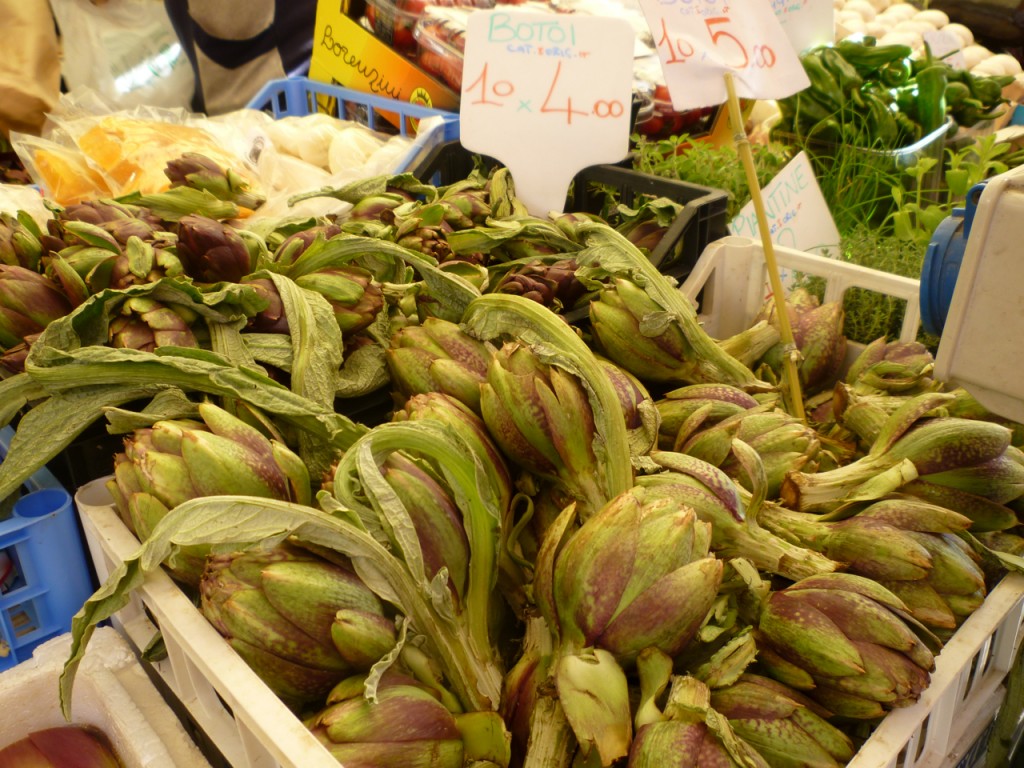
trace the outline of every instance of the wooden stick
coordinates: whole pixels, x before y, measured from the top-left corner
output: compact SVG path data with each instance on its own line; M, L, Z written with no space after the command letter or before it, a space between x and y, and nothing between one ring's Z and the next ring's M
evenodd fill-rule
M778 320L781 339L785 347L783 381L788 384L791 414L806 423L802 393L800 385L798 363L801 354L796 347L785 301L785 293L780 277L766 212L757 177L752 150L745 128L740 105L731 71L724 74L728 97L729 118L733 131L733 139L743 165L756 216Z

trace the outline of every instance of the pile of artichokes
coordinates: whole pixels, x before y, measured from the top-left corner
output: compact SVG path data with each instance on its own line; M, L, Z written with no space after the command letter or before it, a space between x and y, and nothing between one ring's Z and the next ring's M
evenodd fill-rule
M1019 568L1024 467L1020 426L1001 422L962 390L949 391L931 378L931 357L922 346L876 341L837 379L846 355L841 308L802 293L790 298L808 423L794 417L779 385L784 354L772 310L731 340L710 338L691 304L626 235L594 214L527 215L504 168L438 188L403 175L313 192L351 202L350 214L336 219L245 222L240 218L238 178L192 156L167 172L176 186L164 194L58 208L45 233L25 216L5 217L0 236L0 335L6 374L0 382L0 424L17 421L17 432L0 470L0 499L99 418L124 439L107 484L121 518L144 545L80 612L73 631L82 642L62 681L67 708L77 658L92 626L110 615L144 569L163 563L239 655L343 765L561 768L599 766L842 766L886 712L913 704L928 684L937 653L1007 570Z

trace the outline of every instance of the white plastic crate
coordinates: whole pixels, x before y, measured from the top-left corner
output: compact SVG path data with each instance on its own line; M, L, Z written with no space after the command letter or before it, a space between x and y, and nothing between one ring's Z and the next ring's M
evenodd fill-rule
M167 652L167 659L152 665L201 730L234 768L339 768L339 764L294 715L231 648L167 574L161 570L149 574L128 605L117 613L112 622L140 653L160 630ZM75 498L90 553L101 583L127 558L138 550L139 542L119 518L106 487L104 477L81 486Z
M112 627L101 627L96 630L76 677L72 702L72 723L96 727L107 736L125 768L208 768L209 764L186 733L178 719L156 689L130 647ZM0 699L3 703L3 715L0 719L0 747L4 747L36 731L66 724L59 707L58 678L70 653L71 635L63 634L37 647L32 657L19 665L0 674Z
M162 631L170 658L153 665L202 729L235 768L338 768L338 763L243 662L163 571L152 572L115 621L139 649L145 646L157 632L150 615ZM970 768L973 764L957 765L994 718L1003 694L1002 684L1011 666L1020 641L1024 604L1024 575L1014 574L1004 578L937 656L932 682L914 706L890 713L849 763L848 768ZM104 579L118 562L137 551L138 542L116 514L101 478L82 487L75 498L99 577Z
M724 339L747 329L771 294L761 242L747 237L729 236L710 243L705 249L681 287L682 292L695 302L700 298L700 318L705 329L712 337ZM849 288L862 288L904 300L906 307L899 339L903 341L915 340L920 324L920 281L776 245L774 252L780 269L812 275L826 279L823 302L840 301ZM851 361L863 348L862 344L849 343L847 361Z

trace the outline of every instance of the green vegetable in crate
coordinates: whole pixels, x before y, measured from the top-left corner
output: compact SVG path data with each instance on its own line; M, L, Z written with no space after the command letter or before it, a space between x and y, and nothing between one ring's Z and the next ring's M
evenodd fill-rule
M287 705L297 708L319 703L338 682L355 671L367 669L395 646L395 627L384 615L380 601L354 573L304 550L282 544L270 550L210 555L199 585L202 613L257 674Z
M26 336L39 333L52 321L69 313L72 308L71 302L53 281L42 275L20 266L0 264L0 348L5 350L20 344Z
M774 680L760 675L745 673L733 684L711 690L710 706L727 718L737 736L757 750L773 768L842 768L855 754L853 742L843 731L828 722L831 713L799 692Z
M485 379L489 362L494 353L487 345L464 332L456 323L432 317L425 319L422 324L403 327L392 334L386 359L395 389L406 397L421 393L442 392L452 396L464 403L476 412L480 411L480 387Z
M834 573L805 579L770 595L758 621L758 658L762 669L773 678L799 690L836 715L854 719L876 719L890 710L914 704L929 682L934 663L933 652L919 635L930 636L909 614L905 605L890 591L868 578L846 573Z
M508 342L497 352L489 364L486 381L481 385L480 396L481 413L489 431L506 456L521 467L542 477L558 480L591 511L600 508L606 501L604 464L593 448L597 433L593 414L584 383L577 377L557 366L545 364L528 346Z
M214 283L222 281L237 282L252 272L256 264L256 253L252 251L248 242L234 227L203 215L191 214L180 217L176 226L177 242L176 253L188 275L199 282Z
M230 169L225 170L207 156L194 152L187 152L179 157L169 161L163 172L171 182L171 188L185 186L198 190L206 190L219 199L233 202L238 205L251 209L257 208L267 200L264 196L253 191L250 184L238 174Z
M79 240L85 243L69 245L52 255L47 266L47 274L60 281L68 295L83 301L88 295L110 288L117 289L155 282L163 277L176 277L184 274L183 266L172 248L173 236L154 231L145 221L131 218L97 226L83 222L68 222L64 224L67 240Z
M700 384L681 387L667 392L663 398L655 402L660 416L659 435L659 447L665 450L673 450L681 428L700 410L701 425L711 426L726 418L759 406L758 401L742 390L728 385Z
M628 768L701 768L713 766L724 768L769 768L770 763L749 743L736 733L727 719L713 708L710 691L704 683L691 676L673 676L664 710L654 720L639 727L629 755Z
M118 759L106 735L97 730L77 725L67 725L37 730L0 749L0 765L4 768L114 768L121 768L122 764Z
M762 512L760 522L778 535L823 553L830 558L846 565L847 572L873 579L901 599L915 618L941 636L949 634L983 602L986 592L984 576L974 556L957 534L971 527L971 519L948 509L911 498L895 498L875 502L851 517L836 522L825 522L814 516L768 505Z
M652 497L662 496L693 509L698 518L711 526L711 550L721 559L739 557L748 560L760 570L778 574L793 580L836 570L838 564L808 548L797 545L764 529L757 524L758 509L748 509L741 498L740 489L724 472L703 460L684 454L652 450L651 459L667 471L638 477L637 484L645 488Z
M570 258L547 262L537 260L515 266L504 273L491 290L495 292L524 296L556 311L573 308L586 292L586 288L576 277L576 262Z
M108 327L108 333L111 346L118 348L128 348L151 352L160 346L199 347L198 342L190 326L198 317L192 310L181 304L166 304L147 296L131 296L121 303L116 316L112 317Z
M835 508L845 501L877 499L924 475L977 466L1000 457L1010 444L1011 431L1000 424L952 417L921 418L952 396L933 393L911 398L890 416L866 456L854 462L829 471L813 474L794 472L787 476L782 487L782 497L789 507L801 511L825 511Z
M202 403L198 407L202 422L189 420L158 421L151 427L136 430L125 442L125 450L114 457L114 476L107 484L121 517L140 539L147 539L154 527L169 510L190 499L227 494L267 497L309 504L311 499L310 479L304 464L288 447L277 441L268 439L258 430L211 403ZM170 566L175 575L189 583L197 583L202 572L205 550L192 550Z
M636 487L613 498L552 552L553 574L549 592L537 594L538 606L551 627L557 627L563 644L571 648L596 647L612 652L623 664L632 664L642 649L654 646L673 656L691 641L714 601L722 576L723 563L710 554L712 527L699 519L690 506L650 489ZM573 517L576 511L569 507L563 515Z
M21 214L14 216L8 213L0 213L0 264L18 266L37 272L45 248L40 241L41 232L31 218Z
M371 271L355 266L335 266L322 269L295 277L296 284L304 288L315 291L325 297L333 310L335 318L344 336L350 336L372 324L384 305L383 288L374 280Z
M816 432L786 412L769 405L754 408L728 417L709 427L698 425L691 431L684 425L675 438L673 449L702 459L716 466L749 490L753 490L745 469L732 450L732 440L741 440L757 452L765 468L767 484L765 491L768 498L776 498L787 473L817 468L817 458L821 444Z
M364 696L365 676L350 677L340 682L329 694L326 708L306 721L306 725L330 753L346 768L461 768L465 763L465 748L456 717L439 702L433 693L409 677L389 670L376 687L375 702Z
M803 288L795 288L787 295L785 303L795 343L801 354L799 369L804 395L810 395L832 386L838 377L846 356L846 338L843 333L844 312L841 300L821 304L818 298ZM781 374L785 351L781 342L768 351L763 359L777 374ZM766 302L759 316L774 325L779 325L774 302Z

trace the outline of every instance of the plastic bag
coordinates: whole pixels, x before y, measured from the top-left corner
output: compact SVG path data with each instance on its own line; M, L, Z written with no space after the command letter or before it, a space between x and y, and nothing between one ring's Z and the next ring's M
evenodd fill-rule
M163 3L156 0L112 0L99 4L86 0L49 0L61 34L63 53L62 73L70 93L86 88L94 89L118 109L144 105L168 107L185 107L191 103L194 86L193 70L166 13Z
M15 133L11 137L11 144L34 181L49 198L63 206L91 199L120 196L134 192L155 193L168 189L171 183L164 172L167 163L187 152L204 154L223 168L230 168L251 183L257 192L255 172L247 160L251 137L221 130L211 119L179 109L144 107L113 111L96 92L86 91L77 96L65 95L49 118L41 137Z

